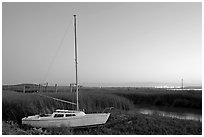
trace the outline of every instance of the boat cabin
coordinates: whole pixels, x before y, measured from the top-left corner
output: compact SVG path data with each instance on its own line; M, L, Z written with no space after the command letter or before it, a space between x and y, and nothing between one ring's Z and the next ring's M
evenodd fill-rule
M64 117L68 117L79 116L83 116L86 114L82 111L78 111L70 110L59 110L59 109L55 111L52 115L53 118L59 118L62 117L60 118Z

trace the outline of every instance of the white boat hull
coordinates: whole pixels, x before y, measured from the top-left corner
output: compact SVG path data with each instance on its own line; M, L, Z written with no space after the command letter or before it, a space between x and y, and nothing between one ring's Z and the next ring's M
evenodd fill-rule
M65 117L60 118L44 117L40 117L37 115L35 116L31 116L27 118L23 118L22 120L22 124L30 125L34 127L40 127L44 128L53 127L74 127L89 126L101 124L105 124L109 117L110 113L101 113L97 114L97 113L95 114L87 114L83 116Z

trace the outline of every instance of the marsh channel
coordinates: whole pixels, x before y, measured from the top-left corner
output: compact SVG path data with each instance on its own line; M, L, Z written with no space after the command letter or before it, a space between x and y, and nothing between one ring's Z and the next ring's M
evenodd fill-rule
M202 122L202 112L197 110L179 109L171 109L167 110L167 108L156 109L154 108L140 108L140 107L136 109L137 112L145 115L156 115L164 117L174 118L177 119L190 120Z

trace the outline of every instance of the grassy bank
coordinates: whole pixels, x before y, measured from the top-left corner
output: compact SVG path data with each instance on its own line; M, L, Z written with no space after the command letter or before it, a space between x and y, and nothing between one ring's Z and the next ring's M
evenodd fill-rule
M45 135L201 135L202 133L202 123L193 121L180 120L176 119L162 117L155 115L144 115L130 111L128 111L114 110L111 114L111 115L109 119L105 125L98 126L93 128L87 128L73 129L62 127L58 128L40 129L33 128L29 127L23 127L19 125L15 124L7 124L3 121L3 134L16 134Z
M154 89L120 88L84 88L79 91L80 108L85 110L87 113L100 112L107 107L114 107L118 112L112 112L110 117L106 125L91 129L87 130L79 129L81 130L68 130L63 128L47 130L47 133L41 133L44 134L201 134L202 126L200 122L181 120L156 116L154 115L150 116L139 114L135 112L131 113L137 105L162 106L169 108L176 108L193 109L197 110L202 111L202 91L173 91ZM11 91L2 91L2 117L3 121L10 121L17 122L20 126L21 120L23 117L36 114L51 113L56 109L74 109L77 107L72 105L66 104L47 98L37 95L40 93L23 93ZM42 94L53 97L69 101L76 102L75 93L65 92L59 92L58 93L50 92L44 92L40 94ZM32 134L42 134L40 133L36 133L32 130Z
M143 115L138 113L132 112L126 112L114 113L113 111L113 115L110 118L106 125L93 129L95 128L88 130L77 130L72 134L106 134L119 135L123 134L134 135L181 135L194 134L194 135L198 134L202 134L202 123L199 122L182 120L174 119L170 118L162 117L155 115Z
M101 112L107 107L113 107L122 110L130 110L139 105L160 106L171 108L177 108L194 109L202 111L202 91L172 91L156 89L140 88L142 89L132 88L101 88L103 89L98 88L94 89L93 87L89 89L81 89L79 92L79 98L80 108L85 110L88 113L97 112ZM21 118L25 116L30 115L42 113L49 113L53 112L56 108L67 109L74 109L77 107L72 105L66 104L47 98L38 95L38 93L22 93L10 91L3 91L2 98L2 116L3 120L11 120L20 122ZM75 93L65 92L60 92L56 93L52 92L44 92L40 94L42 94L69 101L76 102Z
M20 123L23 117L36 114L51 113L56 109L75 109L76 107L72 105L67 104L52 100L53 99L46 98L38 95L38 93L21 93L9 91L10 92L4 91L3 90L2 99L2 116L3 120L9 120L16 121ZM125 98L117 96L110 94L103 94L99 93L93 94L86 92L86 94L84 93L80 94L79 98L80 100L80 108L81 108L85 109L87 113L96 112L100 112L107 107L113 107L122 110L129 110L133 108L134 106L132 102ZM75 102L75 98L74 93L71 93L61 92L59 93L42 93L45 95L50 96L61 99Z
M173 107L178 108L176 107L191 108L198 109L202 109L202 91L192 91L194 90L186 91L171 91L162 89L145 89L141 90L135 89L136 90L131 90L124 92L125 91L117 92L112 92L115 94L126 98L132 101L135 105L142 104L157 106L162 106Z

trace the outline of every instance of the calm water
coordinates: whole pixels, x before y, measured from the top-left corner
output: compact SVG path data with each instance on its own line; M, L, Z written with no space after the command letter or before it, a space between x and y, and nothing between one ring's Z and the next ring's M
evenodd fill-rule
M169 88L166 90L175 90L173 91L178 90L179 91L186 90L184 91L188 90L201 91L203 90L201 89L189 88L190 89L186 88L182 89L178 88Z
M139 111L138 109L139 113L147 115L151 115L154 114L165 117L177 118L178 119L191 120L198 121L202 122L202 115L197 114L185 113L180 114L180 113L169 112L156 110L146 109L139 109Z

